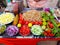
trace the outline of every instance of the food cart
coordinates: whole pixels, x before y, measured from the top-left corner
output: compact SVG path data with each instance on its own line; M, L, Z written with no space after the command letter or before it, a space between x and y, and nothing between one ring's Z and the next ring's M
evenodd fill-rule
M53 41L51 40L55 41L59 41L60 39L60 34L59 36L60 32L60 9L58 8L46 8L42 9L40 8L36 9L24 8L25 7L21 6L21 3L23 6L22 2L18 2L17 0L18 3L15 2L11 4L10 2L8 5L9 6L5 8L4 12L0 14L0 35L1 39L0 40L0 44L1 44L5 45L3 44L10 45L8 44L13 45L38 45L38 42L43 41L47 41L45 40Z

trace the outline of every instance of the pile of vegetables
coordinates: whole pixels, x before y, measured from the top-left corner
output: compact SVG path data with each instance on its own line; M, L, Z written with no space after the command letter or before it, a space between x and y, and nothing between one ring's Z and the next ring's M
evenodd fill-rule
M42 18L41 18L41 21L26 21L26 20L24 20L24 18L23 18L23 14L18 15L21 17L19 18L19 22L17 26L20 28L20 32L22 32L25 29L24 33L23 33L23 36L26 31L26 35L25 36L29 35L27 33L29 31L29 34L30 34L30 31L33 35L42 35L43 34L44 36L46 36L46 37L60 37L59 33L60 34L60 28L59 27L60 25L59 25L60 23L55 18L53 15L54 15L54 11L52 9L48 8L43 11L40 14ZM26 25L26 27L23 27L24 26ZM32 16L32 15L31 16ZM23 28L22 27L23 27ZM27 27L28 27L28 28ZM27 28L27 29L26 28Z
M26 12L22 14L20 12L19 16L18 13L15 17L13 14L9 13L5 13L0 15L0 24L4 24L5 25L0 26L0 34L4 33L5 31L7 35L8 33L8 36L14 36L18 34L22 36L29 36L30 35L39 36L43 37L41 36L48 37L60 37L60 25L59 21L57 21L54 15L54 10L49 8L46 8L46 9L42 11L32 10ZM9 23L11 24L8 26L5 24L10 24ZM12 21L12 25L11 23ZM2 20L3 20L3 21L2 22Z
M5 29L6 31L6 26L4 25L0 25L0 34L4 33Z
M15 16L13 15L15 14L9 13L4 13L0 15L0 23L1 25L5 24L3 25L11 23L13 20Z

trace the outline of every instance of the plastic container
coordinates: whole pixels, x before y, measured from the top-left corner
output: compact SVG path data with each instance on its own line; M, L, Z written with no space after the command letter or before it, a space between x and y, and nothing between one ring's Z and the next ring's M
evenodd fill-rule
M18 4L18 8L19 10L18 11L20 12L24 9L23 0L16 0L16 1Z
M58 0L48 0L47 3L47 5L43 8L47 7L52 8L56 8L57 6Z
M52 8L56 8L58 1L59 0L54 1L56 0L46 0L38 2L36 2L32 0L28 0L27 2L29 7L32 9L41 8L46 8L47 7Z

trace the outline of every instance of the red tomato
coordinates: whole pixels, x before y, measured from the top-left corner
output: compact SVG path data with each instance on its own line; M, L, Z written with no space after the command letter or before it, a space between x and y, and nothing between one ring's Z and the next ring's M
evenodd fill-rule
M30 34L30 29L27 25L23 25L20 29L20 33L22 36L26 36Z
M41 25L44 23L41 21L38 23Z
M19 24L20 22L23 26L25 23L25 21L23 20L19 20Z
M23 19L22 22L23 26L25 23L25 21Z
M50 36L54 36L55 35L51 33Z
M51 33L51 30L48 30L45 32L50 33Z
M25 25L24 25L20 28L23 30L24 29L25 31L26 27Z
M42 33L46 36L47 36L47 33L46 32Z
M23 18L18 19L22 21L23 21Z
M22 21L19 21L20 24L22 24Z
M21 17L18 19L22 21L24 19Z
M27 26L29 22L27 21L25 21L25 23Z
M33 23L37 24L35 25L40 25L38 21L37 21Z
M20 14L19 17L20 17L19 20L23 20L22 14Z
M50 28L54 28L54 25L50 22L48 22L48 24Z
M49 27L52 28L54 27L53 24L49 24Z
M29 22L32 23L34 26L35 22L34 22Z
M47 33L49 35L46 35L51 37L55 35L51 33Z

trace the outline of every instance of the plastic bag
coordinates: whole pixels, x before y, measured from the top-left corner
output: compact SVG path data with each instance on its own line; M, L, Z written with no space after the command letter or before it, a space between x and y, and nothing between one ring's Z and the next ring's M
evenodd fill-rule
M47 5L43 8L47 7L52 8L56 8L57 6L58 0L48 0Z
M29 7L33 9L38 8L47 8L45 7L55 8L58 2L58 0L42 0L38 2L36 2L33 0L28 0L27 2Z

